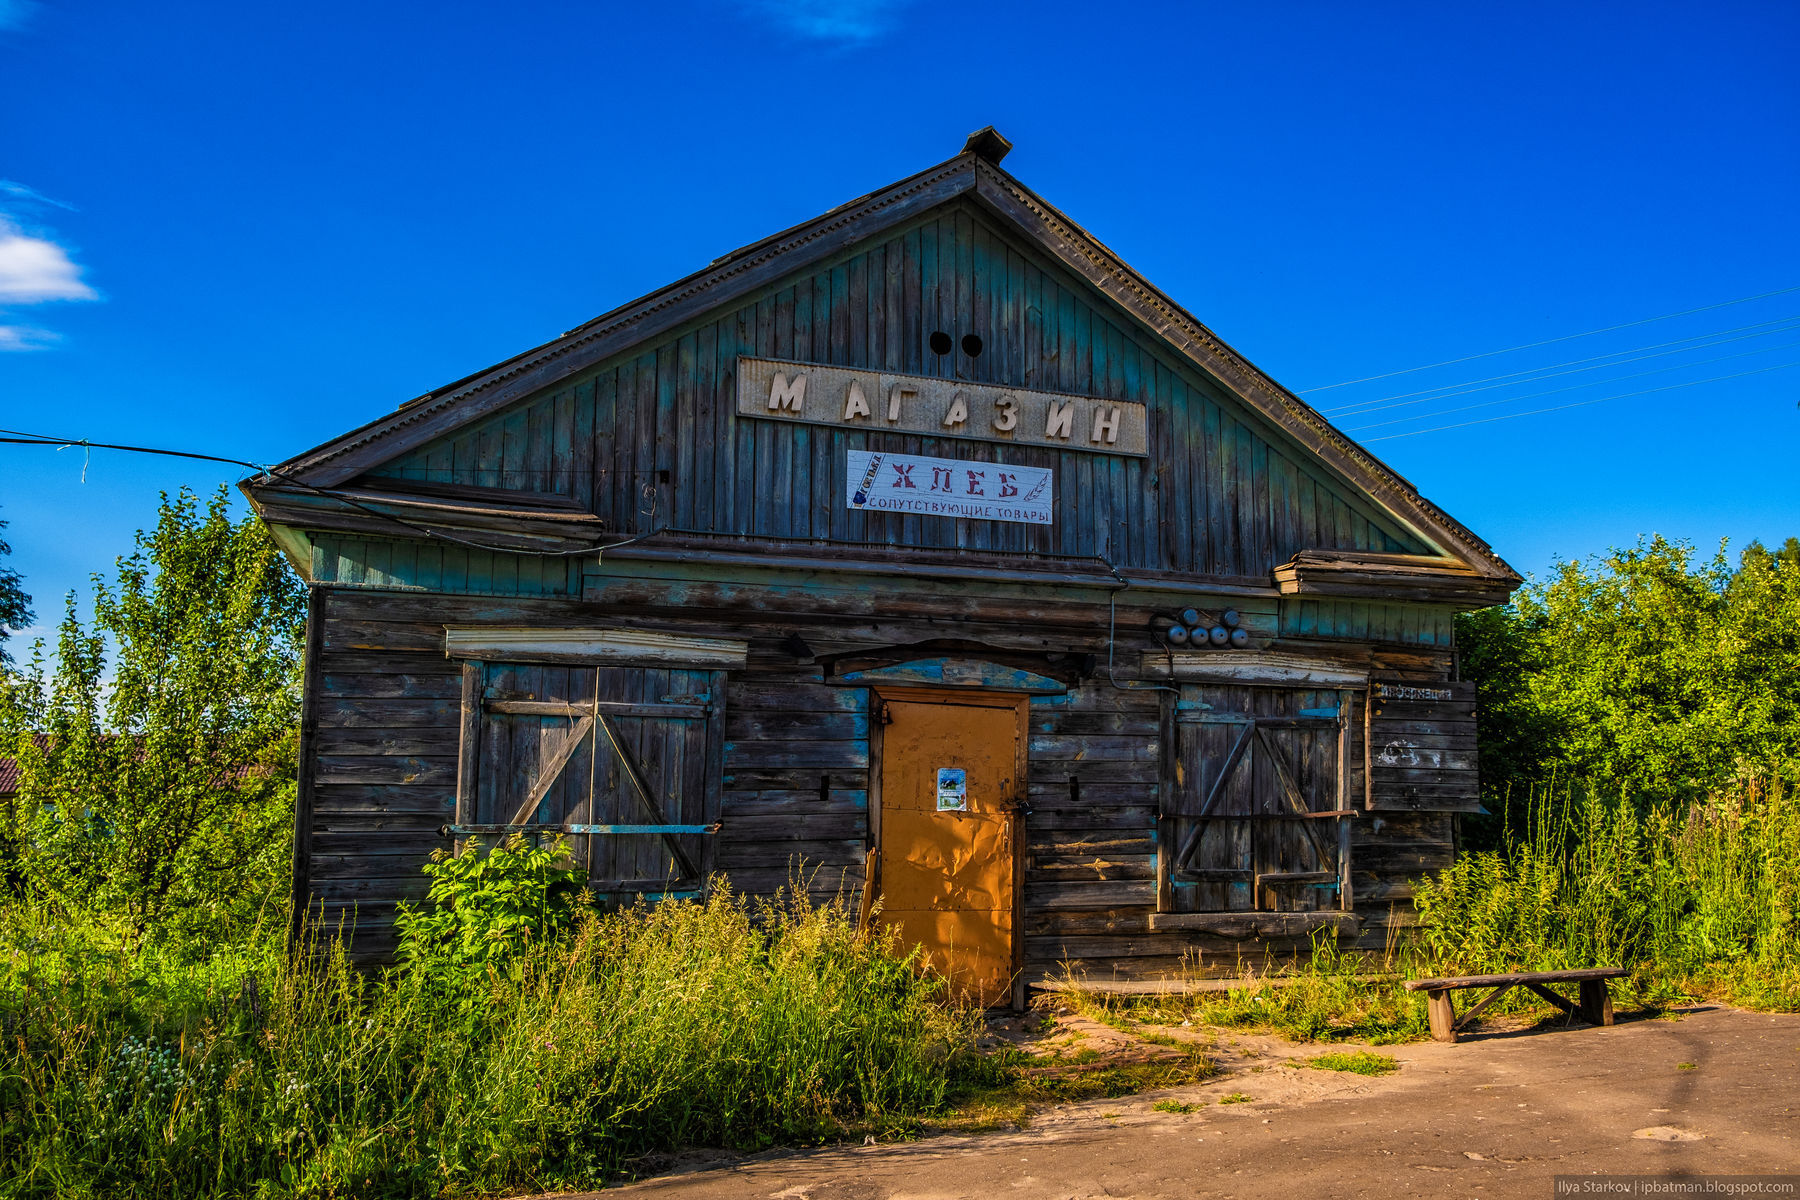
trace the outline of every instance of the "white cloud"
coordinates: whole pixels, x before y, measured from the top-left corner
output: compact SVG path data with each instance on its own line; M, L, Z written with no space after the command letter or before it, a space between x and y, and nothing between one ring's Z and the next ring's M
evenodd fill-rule
M38 350L46 348L60 340L60 336L52 331L30 326L8 325L0 325L0 353Z
M12 180L0 179L0 192L15 199L35 204L52 206L76 212L74 205L48 197L25 185ZM0 4L4 4L7 0L0 0Z
M911 0L742 0L746 9L785 28L790 32L812 40L854 46L871 43L885 34L893 27L900 12Z
M45 238L32 236L0 217L0 304L32 304L55 300L98 300L98 293L81 279L81 269L72 262L63 247Z
M73 206L42 195L25 185L0 178L0 353L44 349L60 340L58 333L33 325L8 323L6 308L60 301L90 301L102 298L82 277L83 270L50 230L20 223L29 216L35 217L51 206L73 211ZM0 0L0 31L4 26L9 0Z

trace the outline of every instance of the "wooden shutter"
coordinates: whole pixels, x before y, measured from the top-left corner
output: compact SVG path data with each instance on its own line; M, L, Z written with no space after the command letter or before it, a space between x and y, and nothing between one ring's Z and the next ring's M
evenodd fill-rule
M465 666L464 727L455 834L492 842L513 832L569 835L597 893L621 896L700 890L711 868L721 783L723 672L711 670L472 661Z
M1178 912L1304 912L1348 907L1348 806L1343 803L1346 693L1326 690L1187 685L1176 708L1176 778L1165 817L1169 836L1171 909Z
M1481 812L1477 766L1474 684L1466 682L1423 685L1378 682L1371 684L1366 709L1366 805L1373 810Z

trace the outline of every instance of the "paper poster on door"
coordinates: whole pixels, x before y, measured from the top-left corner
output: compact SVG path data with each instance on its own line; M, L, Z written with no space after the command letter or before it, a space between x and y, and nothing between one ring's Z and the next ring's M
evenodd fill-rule
M959 768L939 768L937 772L937 811L967 811L966 780L966 770Z

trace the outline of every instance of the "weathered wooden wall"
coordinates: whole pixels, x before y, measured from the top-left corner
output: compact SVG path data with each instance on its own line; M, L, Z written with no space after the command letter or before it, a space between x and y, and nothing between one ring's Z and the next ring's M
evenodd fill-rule
M316 917L356 923L358 953L375 956L390 951L392 902L423 895L421 867L433 850L450 844L440 829L454 819L461 684L458 664L444 656L444 626L488 623L562 625L643 621L644 609L559 598L496 598L341 585L323 587L318 608L318 687L308 698L312 726L311 825L302 838ZM1090 679L1067 695L1035 697L1031 705L1023 937L1030 975L1055 973L1064 960L1101 975L1150 976L1176 968L1185 954L1204 952L1208 967L1229 968L1239 954L1268 948L1186 931L1149 931L1156 904L1156 820L1161 799L1165 692L1116 689L1102 679ZM799 874L818 897L860 887L870 831L870 716L866 689L825 684L820 666L800 663L784 642L793 631L820 638L817 615L748 614L721 607L685 611L683 630L749 637L750 663L726 687L724 775L715 865L742 891L767 895ZM1374 813L1353 823L1354 887L1365 925L1359 944L1379 946L1386 937L1391 904L1406 921L1409 878L1450 861L1451 817L1441 814ZM1342 648L1388 678L1433 681L1448 677L1448 655L1425 642L1431 622L1422 622L1405 643ZM1020 639L1002 603L959 622L962 635ZM1086 637L1068 637L1071 649L1092 650L1104 635L1094 610ZM904 620L882 629L855 626L851 635L906 640ZM911 641L939 631L915 624ZM1142 627L1143 611L1126 610L1126 620ZM1269 943L1280 953L1299 949L1299 943Z
M664 528L767 538L1077 556L1105 555L1120 567L1263 579L1272 566L1307 548L1427 553L1412 535L1236 401L1062 268L1021 246L974 204L961 202L650 346L377 468L376 476L560 494L586 502L618 531L641 533ZM738 355L827 363L1140 401L1149 407L1151 454L1148 459L871 431L832 429L736 417L734 372ZM844 504L847 449L986 459L1055 469L1056 521L1046 526L855 511ZM983 353L934 355L926 342L937 331L983 338Z

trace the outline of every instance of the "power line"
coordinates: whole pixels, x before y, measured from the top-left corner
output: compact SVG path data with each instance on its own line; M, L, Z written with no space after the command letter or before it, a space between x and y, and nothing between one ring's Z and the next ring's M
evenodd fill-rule
M1787 317L1559 363L1505 374L1361 401L1324 411L1334 416L1357 416L1387 408L1450 398L1505 385L1503 381L1534 382L1569 374L1681 353L1788 331L1789 323L1800 320L1800 313ZM1678 350L1663 350L1687 342L1703 343ZM1640 351L1664 351L1658 354L1642 354L1635 358L1620 358ZM1563 367L1578 367L1582 370L1557 371ZM1763 333L1743 333L1761 328ZM1598 364L1589 368L1580 364ZM1734 338L1727 334L1744 334ZM1406 401L1391 404L1386 401ZM1616 359L1613 363L1601 360Z
M489 552L512 553L532 553L547 557L569 557L601 554L607 550L634 543L656 535L660 529L608 544L563 551L521 550L516 547L497 546L458 537L374 509L339 491L321 488L270 467L245 460L187 451L93 442L85 439L69 439L0 428L0 444L36 445L69 448L104 449L216 462L250 468L268 479L278 479L427 537Z
M1596 404L1611 400L1674 390L1800 366L1800 359L1792 362L1712 378L1669 385L1523 412L1506 414L1442 426L1360 440L1366 443L1397 439L1528 416L1549 413Z
M1573 334L1409 368L1303 390L1296 394L1304 395L1417 372L1549 345L1742 304L1800 291L1799 285L1746 297Z
M1800 342L1791 342L1709 359L1687 362L1601 381L1591 381L1539 392L1510 396L1469 405L1401 417L1355 427L1347 427L1346 432L1377 428L1397 423L1425 420L1486 407L1517 402L1565 392L1642 378L1671 371L1687 369L1800 346Z

